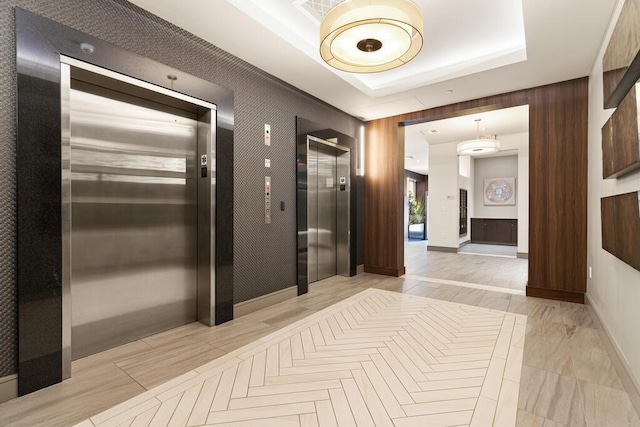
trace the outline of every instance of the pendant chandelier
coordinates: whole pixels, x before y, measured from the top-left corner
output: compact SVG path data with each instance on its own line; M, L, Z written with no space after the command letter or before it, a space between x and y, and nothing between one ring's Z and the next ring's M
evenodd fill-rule
M471 140L459 143L457 146L457 151L458 155L468 155L470 156L492 154L498 152L500 149L500 141L493 139L481 139L479 133L479 124L482 119L475 119L477 126L477 136L475 140Z
M419 7L410 0L347 0L332 8L323 18L320 29L320 53L324 61L331 66L340 70L355 73L371 73L389 70L400 66L410 61L420 52L423 42L423 16Z

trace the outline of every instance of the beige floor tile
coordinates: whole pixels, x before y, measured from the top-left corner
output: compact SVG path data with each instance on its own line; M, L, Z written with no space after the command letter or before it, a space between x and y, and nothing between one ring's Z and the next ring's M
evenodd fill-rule
M564 339L557 342L544 339L545 338L527 336L525 342L523 358L523 363L530 366L568 376L574 376L574 371L571 358L571 353L568 340Z
M335 416L335 412L330 400L324 400L315 402L316 414L318 418L319 424L320 427L338 427L337 421Z
M548 418L560 423L575 426L585 425L583 404L576 380L571 377L564 376L524 365L522 369L522 375L519 390L519 399L518 408L542 417Z
M475 409L473 415L470 426L472 427L476 427L493 426L497 404L497 402L493 400L487 398L483 396L480 396Z
M202 342L182 338L171 342L171 344L153 348L136 356L120 361L116 365L145 388L149 389L213 360L224 354L224 352Z
M455 295L455 296L452 300L452 302L471 305L478 305L482 300L485 296L487 291L479 289L464 289Z
M459 412L454 412L439 414L410 417L394 420L394 422L396 427L408 427L425 426L434 427L445 426L464 425L470 423L473 411L463 411Z
M144 353L152 347L143 340L138 340L100 353L76 360L72 362L72 377L83 375L84 372L110 363L114 363Z
M503 311L507 311L510 302L510 298L499 298L491 297L486 295L478 302L477 306L492 309Z
M223 424L240 421L257 420L259 419L274 418L286 416L312 413L316 412L316 408L313 402L302 402L304 403L283 404L264 407L252 408L246 408L238 410L230 410L210 413L207 422L209 424Z
M327 390L314 390L312 391L303 391L295 393L287 393L275 395L269 395L254 397L231 399L229 403L229 409L239 409L256 407L269 406L277 404L283 404L307 402L313 402L319 400L326 400L331 399Z
M95 363L116 369L111 360L144 379L144 356L165 370L189 367L184 358L197 358L202 347L222 353L213 343L225 348L238 348L237 341L250 341L242 347L193 368L186 375L150 390L108 412L93 418L121 425L145 424L151 418L162 424L195 425L205 423L232 425L374 425L386 426L411 424L446 425L468 424L482 388L491 356L500 334L514 334L516 321L514 316L456 302L451 303L371 289L297 321L293 322L302 312L300 302L282 303L278 309L267 308L267 317L285 326L277 330L255 316L216 328L187 327L149 339L142 347L122 349ZM380 288L405 290L416 285L412 280L385 278L376 282ZM460 298L483 299L487 291L471 289ZM451 285L439 285L437 290L450 291ZM353 279L341 279L332 283L344 284ZM278 310L288 314L277 319ZM322 291L331 292L331 286L325 286ZM519 328L523 330L525 324L518 320ZM516 379L517 369L510 373ZM305 304L314 300L307 296Z
M71 425L81 421L89 416L106 410L117 404L142 393L146 390L113 364L107 364L89 369L83 373L51 388L42 390L5 403L0 406L0 425L4 426L19 425L35 426L40 425Z
M511 426L516 424L517 414L517 405L519 384L504 378L502 384L498 400L494 422L495 426Z
M585 414L586 419L589 424L603 426L640 426L640 421L626 393L621 391L582 381L579 381Z
M189 426L195 426L205 424L222 375L223 374L218 374L213 377L205 381L202 386L201 391L194 405L187 424Z
M624 387L608 354L594 350L583 350L573 349L571 353L576 377L580 380L624 391Z

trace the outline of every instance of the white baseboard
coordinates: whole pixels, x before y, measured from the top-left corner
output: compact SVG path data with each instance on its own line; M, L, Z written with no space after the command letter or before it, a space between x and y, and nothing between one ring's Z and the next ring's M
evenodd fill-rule
M17 374L10 375L0 378L0 404L7 401L18 397L18 385Z
M586 297L586 303L590 306L598 324L599 329L603 331L608 339L605 345L614 364L618 371L622 370L625 372L617 372L627 389L631 388L635 389L635 393L629 393L633 390L627 390L631 401L636 411L640 414L640 382L633 372L627 359L607 324L603 320L601 312L587 292Z
M237 318L279 303L297 296L297 286L292 286L287 288L262 296L246 301L234 305L234 318Z

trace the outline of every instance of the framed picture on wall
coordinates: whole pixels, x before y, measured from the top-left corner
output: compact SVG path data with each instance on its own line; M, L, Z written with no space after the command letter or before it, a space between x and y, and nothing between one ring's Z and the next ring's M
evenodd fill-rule
M516 205L516 186L515 184L516 180L513 176L508 178L493 178L484 180L484 189L483 193L484 197L484 205Z

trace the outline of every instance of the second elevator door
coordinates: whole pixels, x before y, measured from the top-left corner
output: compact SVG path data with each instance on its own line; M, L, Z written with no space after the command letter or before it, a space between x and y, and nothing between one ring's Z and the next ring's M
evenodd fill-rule
M336 154L323 149L321 145L310 141L308 161L309 173L308 193L309 243L309 258L308 265L309 283L327 278L337 274L337 202L336 198L337 184L337 161Z

